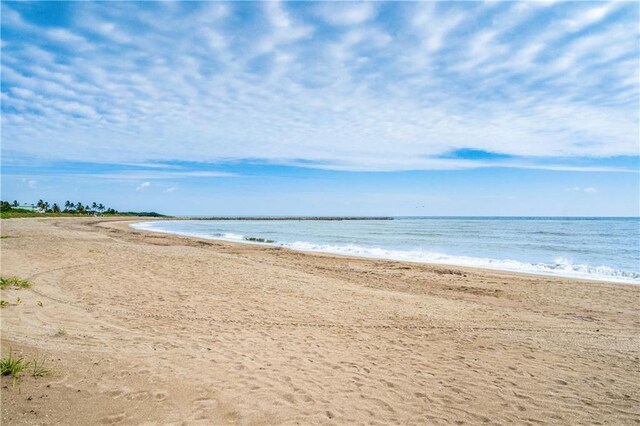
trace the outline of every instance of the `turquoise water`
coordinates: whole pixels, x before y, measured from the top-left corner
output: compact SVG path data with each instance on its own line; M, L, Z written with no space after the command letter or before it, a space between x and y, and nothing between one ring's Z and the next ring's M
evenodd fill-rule
M640 218L554 218L404 217L391 220L325 221L317 220L295 221L231 220L227 221L195 220L145 222L132 225L134 228L230 241L245 242L249 239L262 239L271 244L298 250L323 252L386 259L480 267L512 271L640 284Z

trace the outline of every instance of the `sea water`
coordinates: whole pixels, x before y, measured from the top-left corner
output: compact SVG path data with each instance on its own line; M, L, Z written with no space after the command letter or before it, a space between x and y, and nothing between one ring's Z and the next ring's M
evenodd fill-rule
M137 229L238 242L253 243L258 242L297 250L416 262L478 267L511 271L640 284L640 218L561 218L527 217L510 218L498 217L399 217L392 220L179 220L144 222L131 225Z

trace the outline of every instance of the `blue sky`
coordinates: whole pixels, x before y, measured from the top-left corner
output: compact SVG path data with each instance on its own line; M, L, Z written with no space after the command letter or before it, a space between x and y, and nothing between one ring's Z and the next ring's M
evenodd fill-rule
M172 214L454 215L640 215L639 34L640 5L635 2L267 2L4 2L2 8L2 199L101 202L122 210L154 210Z

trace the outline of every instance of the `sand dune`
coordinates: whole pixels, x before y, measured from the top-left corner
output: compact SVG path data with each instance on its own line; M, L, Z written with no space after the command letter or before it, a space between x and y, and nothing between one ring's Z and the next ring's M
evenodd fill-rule
M139 424L170 423L207 424L476 424L481 423L640 424L639 315L640 287L469 269L342 257L133 231L121 220L79 219L3 219L2 234L15 237L1 239L2 275L18 275L34 282L31 289L2 290L2 299L11 301L19 296L24 302L1 309L2 349L44 359L56 374L41 378L23 377L17 387L2 377L2 424Z

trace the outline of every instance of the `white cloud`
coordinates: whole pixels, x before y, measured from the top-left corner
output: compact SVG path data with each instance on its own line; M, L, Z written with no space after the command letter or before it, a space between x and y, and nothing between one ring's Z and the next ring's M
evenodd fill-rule
M600 4L595 7L589 7L564 21L563 23L570 31L577 32L589 26L597 23L606 17L611 12L618 7L614 3L609 3L605 4Z
M143 183L136 187L136 191L142 191L149 187L152 184L149 182L143 182Z
M580 192L590 193L594 193L598 192L596 188L592 187L583 188L579 187L574 187L572 188L568 188L567 191Z
M86 43L85 39L65 29L60 28L56 28L47 31L47 34L52 40L65 43L82 44Z
M167 188L162 192L167 193L168 193L176 191L177 188L175 187L171 187Z
M75 173L66 175L70 177L83 177L103 179L126 180L143 180L141 179L156 180L176 179L185 178L219 178L240 177L234 173L211 171L179 171L169 170L165 171L143 170L141 171L129 171L105 173ZM140 191L151 185L151 182L145 182L138 187ZM154 166L137 165L140 167L149 167L153 168Z
M350 26L364 23L372 19L376 13L376 7L375 3L367 2L356 2L342 3L324 2L318 9L318 14L327 22L332 25L343 26Z
M31 189L35 189L37 185L37 180L31 179L23 178L22 181L27 187Z

